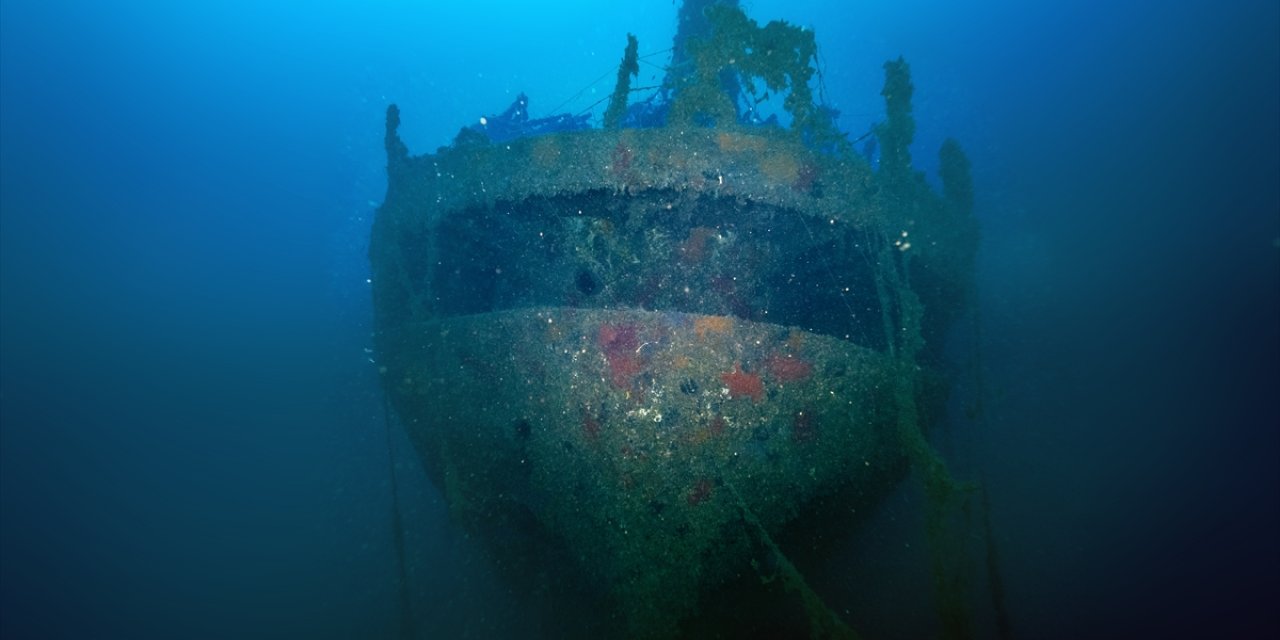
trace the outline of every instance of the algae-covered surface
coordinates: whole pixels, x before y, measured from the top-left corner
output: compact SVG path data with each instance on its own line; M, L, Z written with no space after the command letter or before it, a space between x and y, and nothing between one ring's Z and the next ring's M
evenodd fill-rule
M395 346L384 366L394 403L459 520L500 538L499 529L516 527L537 544L567 550L568 565L554 569L602 589L632 635L662 635L697 608L701 594L752 567L774 562L749 528L757 525L772 534L828 494L847 493L877 496L901 467L902 455L895 446L889 362L884 355L829 336L728 317L645 311L535 308L445 319L404 327L388 340Z
M578 629L612 637L685 637L757 628L724 605L745 593L765 611L803 610L784 633L855 637L788 558L843 539L848 515L875 506L902 477L908 463L923 474L936 524L961 494L922 435L945 400L946 382L933 367L943 354L944 336L969 296L976 237L968 161L954 140L941 153L942 194L911 168L908 149L914 134L909 66L901 59L884 64L887 120L873 132L885 147L879 166L853 150L810 91L815 52L812 33L778 21L761 27L734 7L707 9L705 37L687 42L685 71L673 71L663 126L630 126L624 103L635 66L635 39L628 40L606 127L495 139L472 127L435 153L412 155L399 137L400 110L388 107L385 137L390 183L371 235L376 348L390 400L457 521L483 543L505 574L532 593L588 595L590 612ZM729 90L743 95L783 91L791 125L751 122ZM938 563L939 609L956 630L966 625L948 563Z

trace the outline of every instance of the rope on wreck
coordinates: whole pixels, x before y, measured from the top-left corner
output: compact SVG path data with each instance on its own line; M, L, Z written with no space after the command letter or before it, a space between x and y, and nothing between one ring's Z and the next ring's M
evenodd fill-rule
M388 394L384 389L383 397L384 422L388 457L388 465L392 503L392 527L398 575L399 605L399 637L406 640L415 637L412 604L410 596L404 539L404 529L399 497L392 434L392 420L390 403Z
M1003 574L997 541L991 519L991 509L988 488L989 484L984 473L980 477L981 517L985 547L988 590L994 614L997 636L1001 640L1010 640L1013 636L1011 621L1006 602ZM972 325L970 365L972 369L975 388L974 392L973 405L968 412L978 433L989 433L986 423L986 403L985 366L982 348L983 342L981 304L975 301ZM976 282L972 295L974 300L979 301Z
M890 352L897 369L893 390L897 406L897 434L913 469L923 484L926 500L926 532L928 539L942 636L954 640L966 640L975 636L966 594L966 535L957 527L956 518L960 517L962 526L967 528L970 509L969 496L977 487L972 483L960 483L952 477L944 460L926 439L921 427L915 387L918 355L924 343L921 331L923 308L916 294L909 286L909 256L890 245L886 236L881 243L882 269L877 274L877 288L885 310L894 302L897 313L893 327L901 327L896 341L889 335L890 344L897 347Z
M788 591L797 592L810 622L810 637L817 638L844 640L859 640L860 636L823 602L821 598L807 582L801 572L794 566L777 545L754 513L747 505L733 484L725 483L732 494L745 521L757 534L761 543L767 547L780 571L784 588ZM777 576L767 576L761 573L761 579L768 583Z

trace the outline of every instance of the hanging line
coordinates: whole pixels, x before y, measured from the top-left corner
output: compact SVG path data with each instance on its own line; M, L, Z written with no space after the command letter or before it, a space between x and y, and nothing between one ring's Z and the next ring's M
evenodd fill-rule
M986 556L985 563L988 576L988 589L996 625L997 637L1001 640L1010 640L1013 636L1011 621L1005 597L1006 593L997 540L991 520L991 509L986 471L980 471L981 503L981 514ZM973 405L969 410L972 428L976 434L988 434L985 376L985 363L983 359L983 343L981 299L976 281L971 294L973 298L973 308L970 362L975 387ZM976 456L970 455L980 470L984 467L976 462Z
M398 576L399 603L399 637L403 640L409 640L415 637L412 603L410 594L405 552L403 519L401 513L392 436L392 420L389 396L385 388L382 393L385 431L392 502L392 526Z
M606 78L617 73L616 67L611 69L584 86L578 91L551 110L552 114L560 113L562 109L572 102L579 98L583 94ZM669 52L674 48L668 48L663 50L655 51L636 58L640 61L644 61L649 58ZM668 71L668 68L646 62L649 65L664 71ZM593 107L588 107L587 111L604 101L602 99L591 106Z

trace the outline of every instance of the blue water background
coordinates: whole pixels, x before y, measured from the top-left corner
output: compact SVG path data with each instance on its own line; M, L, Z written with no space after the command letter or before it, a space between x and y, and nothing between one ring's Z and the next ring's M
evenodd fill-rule
M585 109L608 94L628 31L638 36L642 56L669 48L676 10L671 2L96 2L4 0L0 5L0 636L7 638L395 637L398 625L387 446L370 344L366 249L370 217L385 188L382 126L387 103L401 105L403 138L415 154L447 144L460 127L502 110L523 90L535 116ZM960 475L986 481L1013 629L1019 637L1058 638L1275 631L1280 624L1280 34L1280 11L1274 1L987 2L759 0L745 4L756 20L785 19L818 30L826 97L855 136L881 118L882 61L902 55L912 64L917 124L914 164L932 173L941 140L956 136L972 159L983 239L979 269L985 416L939 443ZM499 584L470 540L454 529L401 434L392 439L407 529L416 628L424 637L536 637L540 613ZM935 632L918 488L907 485L837 559L849 577L826 587L832 603L871 637L917 637ZM659 52L643 64L639 84L654 84L666 59ZM990 632L993 614L979 606L979 623Z

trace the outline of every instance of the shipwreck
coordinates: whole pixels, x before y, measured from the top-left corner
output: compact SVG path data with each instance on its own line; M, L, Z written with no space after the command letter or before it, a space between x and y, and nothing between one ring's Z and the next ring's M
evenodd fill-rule
M386 122L388 189L374 220L370 248L377 359L390 403L458 524L480 540L511 583L565 603L560 634L600 637L764 637L781 634L853 638L857 622L827 608L799 568L838 540L914 469L940 514L962 493L924 436L942 417L949 385L941 364L946 334L970 302L977 235L968 160L952 140L941 148L939 190L911 166L912 121L910 68L900 59L884 63L885 120L858 140L838 129L833 111L815 98L817 48L813 33L784 22L755 23L731 2L686 1L663 86L636 91L637 42L629 37L609 103L598 125L571 115L531 120L523 95L508 111L462 130L452 145L414 156L398 136L399 110L391 105ZM941 585L938 602L948 629L964 626L964 610ZM759 107L766 101L779 106L766 118Z

